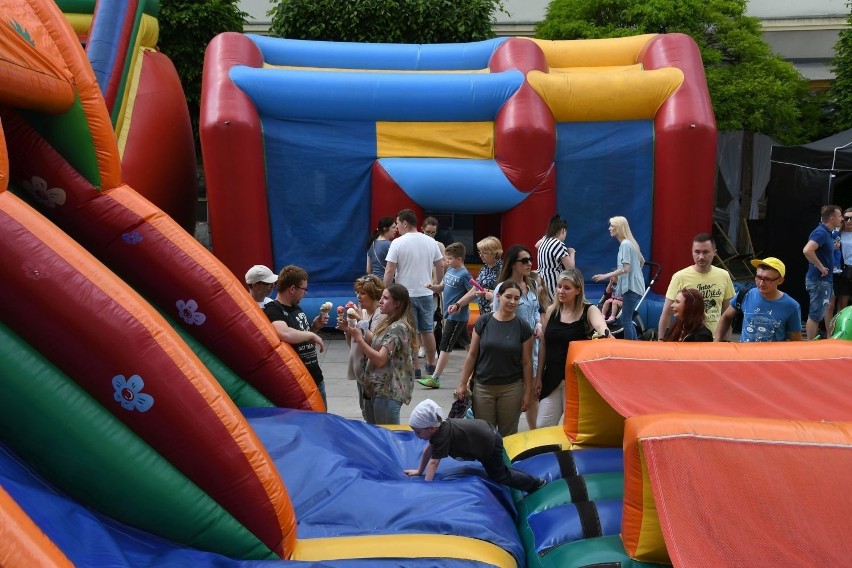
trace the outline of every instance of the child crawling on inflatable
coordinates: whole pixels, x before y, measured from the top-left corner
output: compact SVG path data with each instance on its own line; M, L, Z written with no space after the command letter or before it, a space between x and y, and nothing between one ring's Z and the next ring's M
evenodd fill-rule
M429 482L433 479L441 458L448 456L464 460L478 460L483 466L487 474L492 480L512 488L531 493L544 486L546 481L505 465L502 436L488 422L478 419L442 419L443 411L432 399L426 399L415 407L410 416L409 423L418 438L430 441L424 449L418 469L403 470L408 476L419 476L425 472L425 480Z

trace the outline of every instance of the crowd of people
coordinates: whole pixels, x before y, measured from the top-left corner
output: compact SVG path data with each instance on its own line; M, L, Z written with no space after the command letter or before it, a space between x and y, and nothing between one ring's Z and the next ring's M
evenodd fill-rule
M353 283L358 306L336 322L350 346L347 375L355 381L364 421L376 424L399 424L401 407L410 403L415 384L438 389L451 352L461 344L469 343L454 395L460 400L470 398L474 416L490 425L500 437L515 433L524 412L530 429L559 424L564 411L564 369L570 342L611 335L610 326L617 324L626 340L638 339L632 316L646 288L642 268L646 260L624 216L609 219L609 234L620 243L613 271L592 275L593 282L608 282L604 312L585 298L584 276L577 266L576 249L566 246L567 222L555 214L533 253L520 243L504 252L502 243L492 235L475 243L482 265L475 280L465 266L466 247L457 241L444 246L436 240L437 220L428 218L419 232L414 212L407 209L380 219L366 246L366 274ZM662 342L730 341L732 324L740 319L739 342L800 340L802 327L798 302L777 288L784 282L786 267L779 258L753 259L755 286L736 292L729 272L712 265L717 252L713 235L699 232L691 241L693 264L672 274L656 333ZM814 338L819 320L828 322L836 298L837 311L848 305L852 280L852 207L843 212L834 205L822 209L820 225L812 232L802 252L810 265L806 282L810 298L806 328L808 339ZM308 274L299 267L287 266L277 276L267 267L255 265L244 276L254 301L264 310L282 340L292 344L326 400L325 389L316 351L325 347L317 332L328 324L327 310L310 320L298 305L307 290ZM469 337L470 304L477 302L479 315ZM418 352L421 345L425 365L421 373ZM441 333L436 346L436 313ZM428 437L447 425L436 424ZM420 472L428 462L426 454Z

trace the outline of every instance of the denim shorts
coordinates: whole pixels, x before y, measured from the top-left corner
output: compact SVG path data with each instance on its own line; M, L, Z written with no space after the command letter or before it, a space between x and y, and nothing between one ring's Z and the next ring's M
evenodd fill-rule
M427 333L433 331L434 319L434 306L433 295L426 296L410 297L412 315L417 333Z
M806 279L805 286L809 296L808 318L813 321L819 322L824 318L833 290L833 283L831 279L823 280L816 280Z

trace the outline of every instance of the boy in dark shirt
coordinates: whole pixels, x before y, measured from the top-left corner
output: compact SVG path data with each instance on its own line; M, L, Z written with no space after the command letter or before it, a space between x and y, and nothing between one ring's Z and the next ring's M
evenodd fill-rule
M503 441L499 433L487 421L476 419L442 419L442 410L432 399L426 399L417 405L411 413L409 423L418 438L430 441L424 449L418 469L404 470L408 476L418 476L425 473L425 480L429 482L433 479L441 458L448 456L458 459L479 461L491 479L506 486L531 493L545 485L546 481L506 465L503 454Z

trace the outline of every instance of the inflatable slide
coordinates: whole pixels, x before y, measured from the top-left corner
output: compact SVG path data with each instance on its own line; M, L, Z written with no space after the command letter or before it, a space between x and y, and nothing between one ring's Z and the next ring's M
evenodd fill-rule
M184 94L178 75L168 56L157 50L159 0L60 0L56 3L63 11L83 45L102 93L117 137L124 181L166 213L190 234L195 228L196 176L196 160L192 129Z
M852 385L850 374L841 371L852 359L847 340L765 344L681 344L599 340L571 343L566 366L566 406L563 426L521 433L507 440L506 450L520 468L554 479L543 489L525 500L519 509L520 531L527 554L527 567L574 566L578 555L621 566L669 564L677 566L823 566L843 564L850 551L842 535L846 528L844 516L852 501L844 486L845 470L852 462L852 405L845 394Z
M363 244L380 217L407 207L419 214L449 213L474 216L474 223L496 216L504 248L518 242L532 247L544 231L549 217L557 211L568 220L571 243L582 243L580 264L587 274L608 272L618 244L606 234L609 216L625 214L646 256L669 268L690 263L684 247L699 226L710 227L714 179L715 124L698 49L689 37L675 34L586 41L544 41L505 37L468 44L424 45L353 44L291 40L230 33L214 38L206 53L200 131L205 167L214 253L237 275L245 268L245 251L252 251L258 261L279 268L291 263L304 267L310 275L310 289L304 303L314 309L327 298L338 304L364 270ZM698 214L687 219L681 212L684 198ZM475 229L468 246L485 236Z

